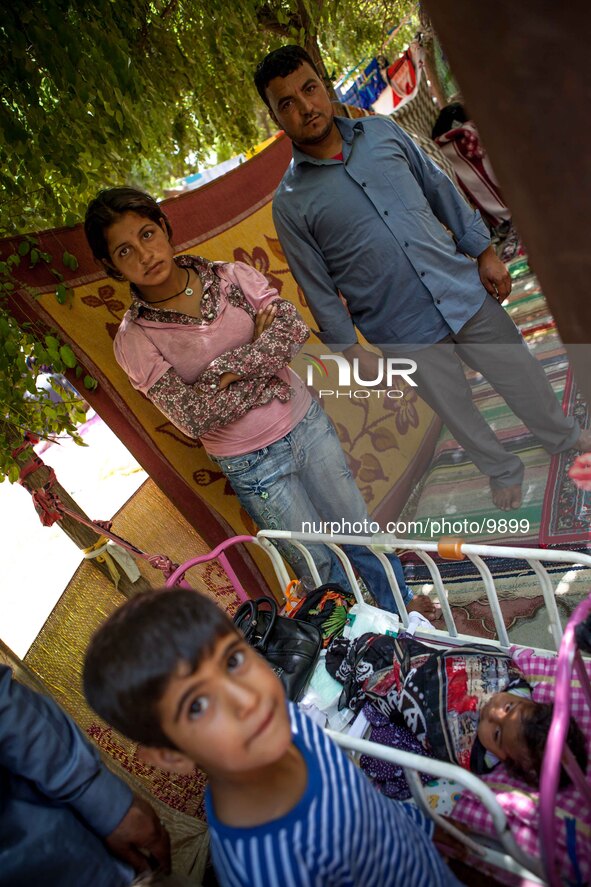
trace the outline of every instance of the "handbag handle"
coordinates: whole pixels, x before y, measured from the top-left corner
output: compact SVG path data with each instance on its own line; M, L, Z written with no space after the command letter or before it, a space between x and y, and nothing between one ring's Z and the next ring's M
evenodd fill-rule
M246 640L250 643L253 648L262 652L266 652L267 646L267 642L275 624L277 618L278 612L276 601L268 595L254 600L249 600L244 602L239 608L235 615L234 620L242 632ZM264 634L259 641L255 643L251 643L251 639L257 626L260 607L261 603L268 603L270 610L270 616L269 623ZM246 624L244 629L240 624L242 619Z

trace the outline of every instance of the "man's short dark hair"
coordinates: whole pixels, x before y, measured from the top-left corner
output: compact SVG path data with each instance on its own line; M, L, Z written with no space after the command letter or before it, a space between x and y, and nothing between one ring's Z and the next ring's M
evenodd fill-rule
M176 748L162 729L157 707L171 678L181 663L187 663L194 671L211 652L217 640L237 631L225 613L207 597L193 590L175 588L151 591L137 595L113 613L97 630L91 640L86 653L83 672L84 693L90 706L108 723L130 739L147 746Z
M112 267L107 242L107 230L126 213L133 212L142 217L148 218L157 224L164 223L169 239L172 239L172 231L169 221L158 203L151 195L131 187L117 187L101 190L87 207L84 226L86 238L95 259L103 263L108 275L119 280L126 279Z
M312 59L305 49L295 44L291 44L279 48L269 53L256 67L254 77L254 82L258 92L265 104L270 107L266 94L266 90L270 82L277 77L283 78L294 72L304 63L308 63L321 80L321 75Z

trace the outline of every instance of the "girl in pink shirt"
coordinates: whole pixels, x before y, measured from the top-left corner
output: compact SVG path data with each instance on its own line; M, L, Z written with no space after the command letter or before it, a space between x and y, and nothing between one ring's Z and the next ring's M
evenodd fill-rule
M301 531L303 521L368 520L366 505L351 475L332 424L288 364L310 334L293 305L279 297L263 275L244 263L213 262L191 255L174 256L169 221L153 197L131 188L115 188L100 192L86 210L85 231L90 248L109 276L131 283L132 303L116 335L114 354L135 388L143 392L173 424L190 437L200 439L211 459L220 466L247 512L260 527ZM381 563L367 548L344 547L382 608L397 610ZM341 564L326 546L317 545L312 552L322 580L349 587ZM307 574L307 566L299 550L284 542L277 545L298 576ZM413 600L397 556L390 558L405 603ZM407 607L431 615L434 605L423 595Z

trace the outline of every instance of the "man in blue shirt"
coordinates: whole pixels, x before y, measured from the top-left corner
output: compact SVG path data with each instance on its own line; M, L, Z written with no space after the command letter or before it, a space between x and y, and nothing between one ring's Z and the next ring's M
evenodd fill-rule
M487 230L479 214L471 209L451 182L391 119L377 116L355 120L335 118L328 93L308 54L293 44L271 52L258 66L254 81L273 119L293 141L293 159L277 190L273 204L273 219L291 270L303 290L319 327L321 341L357 361L362 379L378 378L378 356L358 344L356 328L387 356L415 355L418 366L413 376L421 396L433 407L480 470L489 476L494 504L504 510L520 507L524 467L520 459L504 449L475 406L458 356L485 376L548 451L554 453L571 448L591 449L591 432L583 432L572 417L565 417L544 373L500 304L509 294L512 285L507 270L494 253Z
M97 753L68 716L52 701L13 680L10 669L0 665L0 887L28 887L45 884L55 887L79 887L86 884L95 887L120 887L131 884L136 871L149 870L148 853L167 871L170 861L170 846L168 836L151 807L140 798L134 797L129 787L103 765Z

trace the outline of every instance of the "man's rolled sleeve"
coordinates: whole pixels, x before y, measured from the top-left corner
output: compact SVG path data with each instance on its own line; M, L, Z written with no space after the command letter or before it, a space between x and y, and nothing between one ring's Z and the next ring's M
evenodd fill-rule
M101 838L107 837L120 823L130 808L133 798L133 794L130 788L116 776L108 770L105 765L101 765L101 769L96 776L72 805L93 831Z
M457 250L467 255L476 258L490 245L491 241L488 231L483 223L479 213L475 210L473 221L462 236L456 243Z

